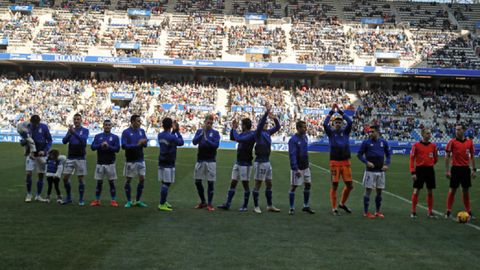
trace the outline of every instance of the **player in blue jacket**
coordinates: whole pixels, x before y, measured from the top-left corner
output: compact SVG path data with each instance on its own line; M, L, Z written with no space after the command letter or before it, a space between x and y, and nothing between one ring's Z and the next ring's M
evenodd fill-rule
M66 197L62 204L68 204L72 203L70 176L74 173L77 175L79 183L79 205L81 206L85 205L84 200L85 185L84 180L84 176L87 175L86 152L87 141L89 134L89 130L83 127L82 126L82 116L78 113L76 113L73 119L74 125L70 125L66 135L62 140L63 144L68 144L68 153L63 174L64 185L66 190Z
M30 119L30 123L26 126L26 130L25 134L31 142L33 141L32 147L27 147L26 156L26 180L27 194L24 202L31 202L32 198L31 189L33 172L35 169L38 175L37 186L37 192L35 197L35 201L45 202L46 200L41 197L43 186L43 180L45 173L45 169L46 157L52 145L52 138L48 127L46 124L40 123L41 119L38 115L32 115Z
M370 138L362 142L361 146L357 154L359 160L366 164L366 168L363 180L363 184L365 188L364 201L364 216L368 218L384 218L384 214L380 211L382 198L382 191L385 187L385 172L387 171L390 164L390 158L391 156L389 147L387 141L380 137L380 131L378 126L370 126L369 135ZM370 196L372 189L376 189L377 194L375 199L376 207L376 211L374 215L368 211L369 206Z
M238 142L237 153L237 160L233 167L232 172L230 189L227 194L227 201L222 205L218 206L218 208L226 210L230 209L231 203L234 196L236 187L239 181L241 181L244 188L244 202L239 211L243 212L247 211L248 204L250 193L249 183L252 166L253 156L253 150L255 143L255 134L253 130L251 132L252 122L248 117L241 120L242 133L237 133L238 124L237 120L233 120L232 124L232 128L230 132L230 140Z
M106 177L109 182L111 198L110 206L114 207L118 207L118 204L116 200L116 191L115 182L117 179L116 162L116 153L118 153L120 149L120 142L119 137L111 132L112 126L112 122L108 119L103 122L104 132L100 133L95 136L91 146L92 151L97 151L97 161L94 178L97 182L95 196L95 200L91 202L90 206L100 206L100 199L103 186L103 179Z
M158 180L162 182L160 193L160 202L157 208L162 211L172 211L172 206L167 201L169 186L175 182L175 166L177 151L177 146L181 146L185 143L179 131L179 126L177 122L168 117L167 117L162 120L162 126L164 131L159 133L157 138L160 148L158 168Z
M272 108L270 104L266 104L266 110L259 122L255 131L255 152L256 156L254 164L254 172L255 186L253 192L252 192L254 204L254 212L260 214L261 210L258 203L259 191L263 181L265 181L266 185L265 193L267 201L267 211L272 212L278 212L281 210L272 205L272 168L269 159L271 152L271 136L280 130L280 123L278 119L271 111ZM274 127L270 129L267 129L267 117L274 120Z
M213 115L206 115L203 127L197 131L192 141L193 144L198 146L197 162L194 171L194 175L195 183L201 202L194 207L197 209L201 209L206 207L208 211L214 211L215 209L212 204L214 192L214 184L216 180L216 156L219 145L220 137L219 132L213 129L213 122L214 118ZM208 202L205 201L204 190L202 180L206 180L208 183Z
M288 143L288 148L290 161L291 173L290 177L291 179L291 188L289 194L289 201L290 205L289 214L292 215L295 213L294 200L295 202L295 191L298 186L304 185L304 202L302 211L312 214L316 213L309 207L309 201L311 186L311 174L309 166L308 149L308 139L306 134L307 128L305 121L298 121L296 124L297 133L291 137Z
M121 145L125 152L125 156L126 160L124 170L124 175L126 178L125 187L124 185L127 201L124 208L131 208L132 206L147 207L147 204L141 201L141 196L143 191L146 172L146 167L144 157L143 148L147 147L147 139L145 131L141 127L142 122L140 116L135 114L130 117L131 126L122 132L121 141ZM139 180L137 187L136 201L132 203L131 194L131 182L132 178L138 176Z

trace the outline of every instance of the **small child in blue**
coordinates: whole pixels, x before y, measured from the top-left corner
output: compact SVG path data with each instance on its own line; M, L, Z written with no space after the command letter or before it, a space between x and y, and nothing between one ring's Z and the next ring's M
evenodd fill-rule
M61 193L59 187L60 178L62 174L63 170L63 166L67 157L60 155L59 150L53 149L49 151L46 163L46 173L48 185L46 201L48 204L50 201L50 197L52 189L52 185L54 186L57 194L57 203L62 203L62 198Z

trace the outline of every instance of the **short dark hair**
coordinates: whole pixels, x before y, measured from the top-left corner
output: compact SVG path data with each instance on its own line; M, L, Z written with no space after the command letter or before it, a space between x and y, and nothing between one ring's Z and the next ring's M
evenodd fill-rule
M140 116L136 114L135 114L131 116L130 120L131 124L133 122L138 118L140 118Z
M460 126L465 132L466 130L467 129L465 124L461 123L458 123L454 126Z
M242 126L245 126L247 130L250 130L252 126L252 122L251 119L247 118L243 118L241 121Z
M30 119L30 122L37 125L38 124L39 124L41 120L39 116L40 115L32 115Z
M306 122L301 120L300 120L296 122L296 128L299 129L302 125L306 125Z
M106 123L111 123L113 122L109 119L105 119L103 123L105 124Z
M173 120L169 117L165 117L162 121L162 126L164 129L168 129L172 128L173 124Z
M75 116L73 117L81 117L83 116L79 113L77 113L73 115Z

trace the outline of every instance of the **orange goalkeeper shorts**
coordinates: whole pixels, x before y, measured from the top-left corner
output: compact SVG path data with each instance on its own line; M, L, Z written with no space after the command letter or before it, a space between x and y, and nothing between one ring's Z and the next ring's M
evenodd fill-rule
M340 177L342 178L344 182L351 182L352 180L352 173L349 159L345 161L330 161L331 182L338 183L340 179Z

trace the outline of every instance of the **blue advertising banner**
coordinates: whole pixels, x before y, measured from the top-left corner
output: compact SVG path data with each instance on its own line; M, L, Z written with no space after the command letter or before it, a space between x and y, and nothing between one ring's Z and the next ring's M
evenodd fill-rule
M384 19L382 18L362 18L361 21L362 24L376 24L374 25L384 24Z
M480 21L479 21L477 23L476 21L475 27L476 25L476 29L480 29Z
M111 95L111 99L114 100L132 100L134 97L134 92L112 92Z
M27 12L31 13L33 10L33 6L31 5L13 5L9 6L9 8L11 11L26 12Z
M0 46L8 46L9 43L7 38L4 38L0 39Z
M30 61L43 62L91 63L108 64L150 65L161 66L194 67L208 67L227 68L281 70L310 71L338 72L345 73L357 73L390 74L406 75L425 76L450 76L473 77L480 77L480 70L455 69L433 68L414 68L392 67L357 66L335 65L305 64L283 63L248 62L192 60L170 59L145 58L131 57L115 57L93 56L69 55L47 54L0 53L0 60Z
M129 8L127 12L128 14L128 16L135 17L143 16L144 17L150 17L151 15L151 10L147 9L146 10L142 9L137 9Z
M267 20L267 15L265 14L258 14L248 13L245 15L245 19L248 20Z
M118 49L122 49L139 50L140 48L140 43L126 43L116 42L115 44L115 48Z
M414 142L407 142L389 141L389 145L391 149L391 153L394 155L408 155ZM0 131L0 142L20 142L21 138L14 129L4 129ZM309 151L318 152L329 152L328 138L323 138L322 140L309 144ZM55 144L62 144L62 139L65 135L67 131L55 130L51 131L53 142ZM222 139L220 143L220 149L236 149L238 143ZM272 150L277 151L288 151L288 143L284 143L272 142ZM149 141L147 146L154 147L158 147L157 134L149 133L147 137ZM358 140L352 140L350 145L351 153L357 153L361 145L362 141ZM436 143L439 156L444 156L447 143ZM185 143L184 148L194 148L197 147L193 145L191 139L184 139ZM480 158L480 144L475 144L475 157ZM87 143L91 144L94 138L97 133L91 132L89 137ZM117 134L116 135L121 136L121 134Z

